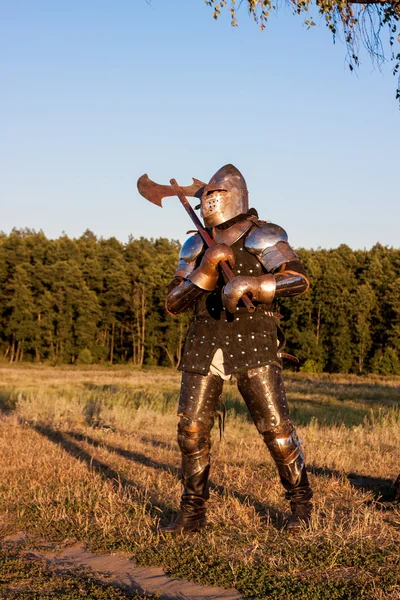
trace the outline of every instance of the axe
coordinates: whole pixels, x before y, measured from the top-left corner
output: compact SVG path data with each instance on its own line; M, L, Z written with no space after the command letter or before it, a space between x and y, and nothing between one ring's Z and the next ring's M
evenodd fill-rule
M192 186L180 187L174 178L170 180L170 185L166 185L158 184L150 179L146 173L138 179L137 185L139 193L150 202L162 208L162 198L173 196L178 196L178 197L202 238L208 247L215 245L215 242L203 226L186 197L187 196L201 198L202 193L206 184L194 178ZM228 264L224 261L219 264L227 280L231 281L235 276ZM243 295L242 300L249 312L255 312L255 307L247 295Z

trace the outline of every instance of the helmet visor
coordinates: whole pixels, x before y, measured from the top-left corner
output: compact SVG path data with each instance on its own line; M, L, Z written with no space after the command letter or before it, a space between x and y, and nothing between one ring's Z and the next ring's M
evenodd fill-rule
M207 226L214 226L224 221L229 204L229 198L230 194L225 190L211 190L205 193L207 194L201 199L201 214Z

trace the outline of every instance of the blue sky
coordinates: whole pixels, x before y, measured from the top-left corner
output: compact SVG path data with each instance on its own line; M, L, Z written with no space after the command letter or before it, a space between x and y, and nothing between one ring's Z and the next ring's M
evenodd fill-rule
M0 2L0 229L8 233L14 226L41 229L51 238L65 232L74 238L88 228L100 236L127 240L129 235L183 239L192 225L177 199L164 200L164 210L150 205L137 194L136 179L146 171L153 180L167 184L171 176L187 186L193 176L206 181L222 165L231 161L243 172L248 184L252 206L257 208L261 217L284 226L294 247L332 248L344 242L354 248L368 248L377 242L399 247L400 115L395 96L396 81L387 62L379 72L364 55L358 74L350 73L345 61L346 49L339 41L335 45L323 23L309 31L284 6L263 34L242 9L239 14L239 28L231 28L227 17L214 22L211 11L202 0L138 0L63 2L21 0L16 2Z

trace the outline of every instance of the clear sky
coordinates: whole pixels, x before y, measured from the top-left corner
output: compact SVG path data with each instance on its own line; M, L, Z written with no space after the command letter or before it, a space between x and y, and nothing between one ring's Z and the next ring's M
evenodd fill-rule
M149 204L136 192L136 179L145 172L162 184L174 177L183 185L190 185L192 176L207 181L218 168L230 161L242 171L247 180L252 205L258 209L261 218L283 225L293 246L333 248L344 242L354 248L369 248L377 242L397 248L400 244L400 162L399 158L400 114L395 98L396 82L388 62L379 72L365 55L359 72L351 75L345 61L346 49L340 41L335 44L323 24L308 31L284 6L262 33L243 9L239 12L239 28L232 29L227 18L215 21L203 0L68 0L21 0L0 2L0 229L8 233L13 227L41 229L50 237L58 237L62 231L75 238L88 228L98 235L127 241L129 235L183 239L192 225L177 199L165 199L163 210Z

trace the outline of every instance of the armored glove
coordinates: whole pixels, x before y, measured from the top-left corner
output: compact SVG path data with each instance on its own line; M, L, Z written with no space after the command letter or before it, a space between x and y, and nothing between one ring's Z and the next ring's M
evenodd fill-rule
M230 247L225 244L216 244L216 245L209 247L205 252L198 268L197 268L189 275L188 279L198 287L206 291L213 291L216 287L219 275L218 264L223 261L228 261L232 267L235 262L234 252Z
M222 301L225 308L228 312L233 312L242 296L247 293L251 294L252 299L266 304L272 302L275 294L276 284L274 275L270 274L266 274L260 277L248 276L238 276L233 279L223 288L222 297Z

